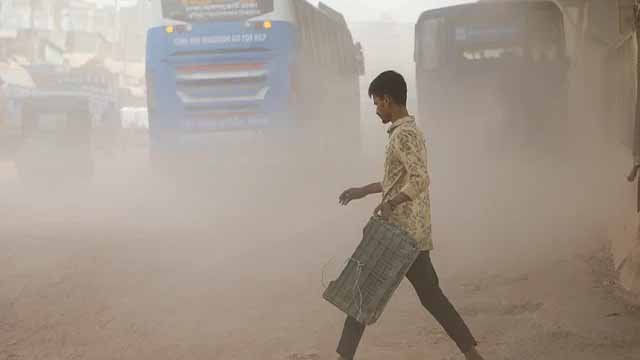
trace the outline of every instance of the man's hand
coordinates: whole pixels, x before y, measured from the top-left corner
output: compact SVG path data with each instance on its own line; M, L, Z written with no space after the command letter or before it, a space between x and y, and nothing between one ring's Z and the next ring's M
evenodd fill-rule
M387 201L385 201L378 205L374 211L374 215L381 217L384 221L388 220L394 209L391 203Z
M392 199L388 201L384 201L379 205L378 205L374 211L374 216L380 216L384 220L388 220L393 211L400 205L404 203L413 200L409 196L402 192L401 192Z
M342 205L346 205L353 200L361 199L362 198L368 195L368 192L363 188L359 188L355 187L357 188L351 188L344 191L339 197L339 203Z

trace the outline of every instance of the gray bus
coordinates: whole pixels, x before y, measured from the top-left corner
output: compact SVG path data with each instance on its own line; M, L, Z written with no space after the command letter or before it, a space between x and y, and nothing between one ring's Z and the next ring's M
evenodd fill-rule
M551 1L530 2L497 2L473 3L447 7L424 12L415 26L415 57L419 110L422 118L428 126L437 147L438 138L449 144L466 144L501 149L530 144L546 146L554 140L564 141L567 112L568 73L563 16L561 10Z

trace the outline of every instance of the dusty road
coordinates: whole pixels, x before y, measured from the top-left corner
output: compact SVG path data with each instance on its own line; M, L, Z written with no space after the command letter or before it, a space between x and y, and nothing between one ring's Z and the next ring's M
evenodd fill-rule
M216 184L208 195L182 203L173 192L150 191L143 158L138 152L122 163L118 158L103 162L98 185L74 194L31 194L21 188L8 165L2 168L0 199L0 360L65 359L243 359L295 359L306 353L310 359L331 359L344 316L321 299L322 282L336 276L342 262L358 242L361 229L377 201L369 198L347 208L337 206L337 195L342 188L371 180L369 174L354 175L349 179L331 176L295 186L286 177L274 176L246 182L241 195L226 183ZM434 180L433 189L436 251L433 255L444 289L473 330L487 359L602 360L640 360L640 315L614 297L603 235L590 224L589 207L562 186L543 187L545 182L563 184L559 179L534 179L525 193L500 186L509 201L495 200L488 186L478 185L477 202L459 203L453 190ZM460 359L452 343L422 307L405 281L378 323L367 331L358 357L363 359ZM542 206L550 201L568 206Z

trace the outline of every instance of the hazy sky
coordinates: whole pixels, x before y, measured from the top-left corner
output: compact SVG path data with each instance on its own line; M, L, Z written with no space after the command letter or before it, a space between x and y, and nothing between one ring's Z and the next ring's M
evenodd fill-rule
M379 20L384 17L389 17L395 21L414 23L422 11L429 9L466 2L472 2L475 0L322 0L327 4L333 7L344 14L349 22L353 22ZM116 0L93 0L99 3L109 3L113 4ZM132 0L120 0L123 4ZM319 0L307 0L317 4Z
M422 12L428 9L451 5L468 2L475 2L472 0L322 0L327 4L333 7L344 14L349 22L356 21L363 21L378 20L387 16L396 21L414 23ZM318 0L310 0L312 2L317 4Z

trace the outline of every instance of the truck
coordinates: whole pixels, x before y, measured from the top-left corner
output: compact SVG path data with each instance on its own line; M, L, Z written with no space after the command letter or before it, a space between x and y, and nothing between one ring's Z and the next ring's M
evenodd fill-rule
M9 145L4 152L15 163L20 179L29 184L76 183L90 180L93 173L93 149L96 145L113 144L119 125L119 109L117 93L117 77L106 68L101 60L103 53L99 51L88 55L84 54L84 59L78 60L79 55L73 51L74 33L59 33L27 29L18 31L14 39L5 42L5 62L15 75L7 79L3 99L6 109L1 130ZM15 83L16 77L22 80L20 84Z

